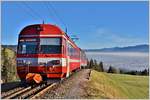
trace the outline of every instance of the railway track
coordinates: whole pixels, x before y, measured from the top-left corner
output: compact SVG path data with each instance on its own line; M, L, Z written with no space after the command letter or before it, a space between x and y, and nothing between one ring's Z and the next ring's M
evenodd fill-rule
M15 88L5 92L2 92L1 97L2 98L4 98L16 92L20 91L25 87L17 87Z
M56 85L57 83L58 82L54 83L51 83L38 85L33 87L32 86L24 87L18 87L5 93L2 93L1 98L4 99L36 99L34 98L38 97L44 93L49 89Z
M22 85L19 86L15 88L8 91L4 92L1 93L1 99L35 99L39 97L43 94L48 90L57 85L58 84L59 84L71 77L73 74L71 74L70 77L59 80L51 80L47 81L47 84L43 83L43 84L31 86L25 87ZM80 71L79 69L78 71Z

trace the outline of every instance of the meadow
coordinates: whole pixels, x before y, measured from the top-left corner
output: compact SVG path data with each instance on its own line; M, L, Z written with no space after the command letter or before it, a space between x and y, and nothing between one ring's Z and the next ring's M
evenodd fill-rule
M117 74L113 74L102 72L98 72L94 70L92 70L91 74L90 79L86 88L88 96L85 98L93 98L102 99L106 98L121 99L148 99L149 95L149 77L147 76L139 76L131 75Z

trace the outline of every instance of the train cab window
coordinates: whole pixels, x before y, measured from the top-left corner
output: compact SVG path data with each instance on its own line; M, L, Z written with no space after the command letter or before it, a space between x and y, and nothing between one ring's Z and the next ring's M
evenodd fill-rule
M40 41L40 48L39 53L44 54L57 54L61 53L61 38L41 38Z
M20 42L18 46L19 46L18 49L18 53L21 54L36 54L38 52L37 47L37 43L35 42Z

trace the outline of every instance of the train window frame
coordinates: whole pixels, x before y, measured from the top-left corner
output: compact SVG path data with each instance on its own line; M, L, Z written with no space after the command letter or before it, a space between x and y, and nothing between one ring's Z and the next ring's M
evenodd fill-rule
M62 52L62 37L40 37L39 40L40 40L39 43L39 48L40 46L39 50L39 54L61 54ZM41 45L42 47L41 43L41 39L54 39L55 38L59 39L59 44L57 45L51 45L52 46L59 46L59 52L51 52L53 51L49 52L45 52L44 51L42 52L41 50L42 48ZM48 45L44 45L47 46L48 46ZM49 46L50 46L50 45L49 45Z
M40 43L41 43L41 39L48 39L46 40L51 39L49 38L53 39L56 38L54 39L59 39L59 44L57 45L61 45L62 41L62 38L60 37L40 37ZM45 41L47 42L49 41ZM51 45L53 45L52 43ZM40 44L40 45L41 45L42 44Z
M80 56L78 49L73 46L72 44L68 43L68 48L69 56L73 58L79 58Z
M31 41L33 42L25 41L19 41L18 46L17 54L33 54L37 54L38 52L37 50L36 52L37 49L38 42L37 41L35 42ZM27 53L27 43L28 44L30 44L30 46L33 45L35 46L35 51L34 49L35 52L33 53L28 53L30 52ZM24 47L24 51L23 49ZM29 49L29 48L28 47L28 49ZM29 46L29 45L28 45L28 46Z
M31 38L37 40L35 41L20 41L21 39L26 40L27 39L31 39L29 37L27 38L19 38L18 42L17 53L18 54L55 54L55 52L53 53L54 52L50 53L41 53L40 51L40 47L39 49L40 45L40 39L43 38L41 39L46 38L48 39L53 38L59 38L59 45L58 45L60 49L58 53L57 51L56 54L61 54L62 52L62 37L43 37ZM24 43L30 43L28 44L32 43L36 43L36 49L37 51L33 53L28 53L24 51L21 50L24 48L20 47L22 43L23 44Z

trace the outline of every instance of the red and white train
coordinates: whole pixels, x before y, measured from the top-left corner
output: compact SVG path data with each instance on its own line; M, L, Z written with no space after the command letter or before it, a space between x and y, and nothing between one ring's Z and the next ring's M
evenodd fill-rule
M82 50L73 42L69 36L58 27L54 25L48 24L37 24L33 25L30 25L26 27L20 32L18 40L17 55L17 72L21 80L33 80L33 76L37 82L39 84L42 80L54 78L62 78L67 77L71 74L70 73L82 67L87 65L87 59L85 54L83 50Z

